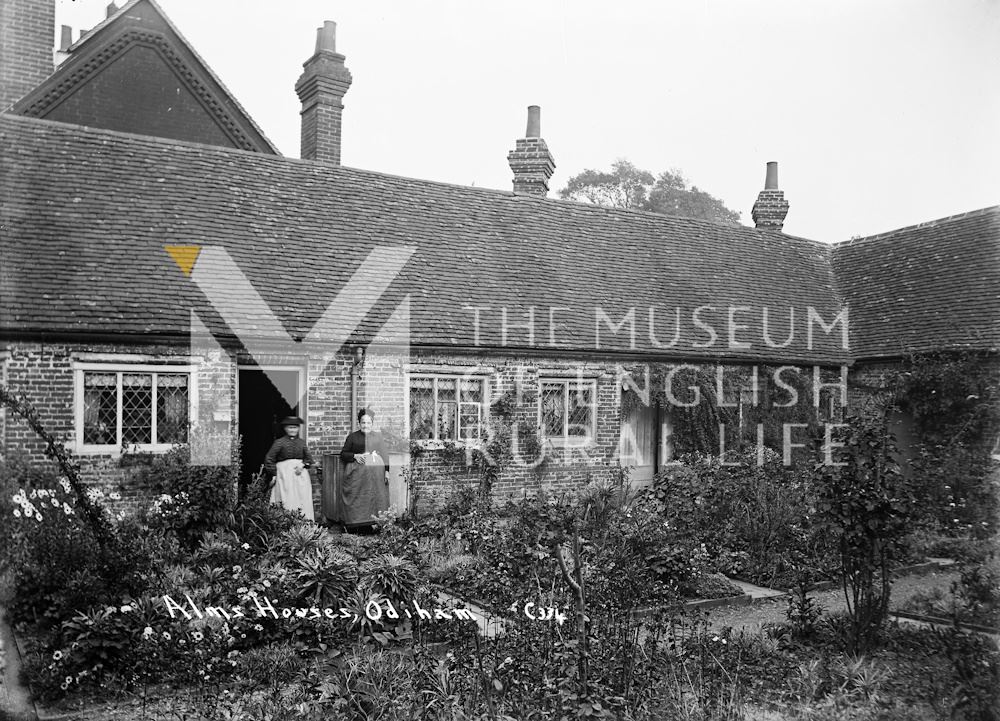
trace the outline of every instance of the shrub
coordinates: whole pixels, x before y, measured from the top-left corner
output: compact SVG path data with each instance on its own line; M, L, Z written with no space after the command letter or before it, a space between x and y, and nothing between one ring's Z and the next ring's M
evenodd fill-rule
M183 547L190 549L195 547L203 533L223 527L232 521L239 470L238 465L202 466L192 464L190 446L181 445L160 456L156 456L138 475L137 481L161 494L160 505L167 504L166 512L154 504L153 516L162 515L162 524L177 534Z
M358 578L357 564L353 557L337 549L327 548L316 548L294 558L291 562L291 577L295 595L297 599L308 601L318 607L336 607L356 589Z
M849 646L850 652L864 652L877 640L888 610L891 570L902 555L902 542L915 511L915 498L910 481L902 473L896 459L897 450L884 418L850 417L835 435L835 441L843 444L846 458L842 466L822 466L819 471L821 479L818 506L824 527L839 545L842 579L852 624Z
M815 524L814 502L815 486L808 474L802 470L783 466L779 455L767 450L764 465L759 465L755 454L744 455L728 462L738 465L723 465L717 457L688 455L656 475L648 498L653 507L667 520L678 539L684 539L689 549L704 545L711 567L728 573L735 573L765 587L789 588L808 575L810 583L824 576L832 565L833 555L831 545Z
M155 532L146 531L133 521L126 519L111 527L114 533L103 549L93 536L89 525L81 519L74 496L69 493L64 479L50 488L21 489L15 496L19 507L13 510L12 537L6 553L6 562L13 581L15 592L10 604L11 617L15 622L32 621L47 629L55 628L60 622L93 605L113 602L122 595L139 594L146 586L160 559L172 553L169 542ZM104 514L93 490L95 497L91 502Z
M360 573L362 584L393 602L406 602L412 599L416 594L419 582L416 567L409 561L390 554L383 554L369 560L361 566Z

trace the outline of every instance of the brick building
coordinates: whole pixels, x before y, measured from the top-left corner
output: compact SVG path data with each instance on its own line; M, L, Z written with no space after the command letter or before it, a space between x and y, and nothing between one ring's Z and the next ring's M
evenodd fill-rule
M443 491L480 473L455 457L454 443L483 444L500 424L519 435L522 462L508 464L494 486L496 494L575 486L604 474L621 457L643 481L671 457L677 407L690 406L692 389L681 386L671 403L622 404L625 393L646 391L641 369L649 362L672 373L688 365L751 378L757 368L802 367L806 384L823 385L808 403L818 417L835 417L842 377L896 362L909 351L947 348L997 349L1000 336L1000 208L991 208L833 246L781 233L787 206L772 163L752 214L755 229L547 199L554 161L541 134L538 108L530 108L527 130L508 155L514 191L485 190L392 176L340 166L342 101L353 79L336 47L333 23L325 23L295 88L302 102L302 160L282 157L152 0L133 0L75 42L64 33L59 66L52 67L53 0L5 0L0 75L0 223L0 371L3 383L28 397L96 479L130 490L128 458L161 452L196 435L218 439L241 434L244 472L257 469L280 417L292 411L306 419L309 444L319 453L338 451L359 406L374 407L384 431L420 443L421 494ZM0 419L0 451L41 454L40 442L9 413ZM533 435L550 460L540 465L524 454ZM737 391L726 405L756 404L756 393ZM393 501L406 501L397 482Z

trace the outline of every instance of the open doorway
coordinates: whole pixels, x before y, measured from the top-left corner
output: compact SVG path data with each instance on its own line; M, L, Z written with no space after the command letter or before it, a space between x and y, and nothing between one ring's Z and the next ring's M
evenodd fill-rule
M298 399L302 398L302 374L299 368L268 368L266 372L258 366L241 366L238 370L238 427L242 442L241 449L241 461L240 496L244 495L252 476L261 470L268 450L273 442L283 431L278 425L283 418L291 415L301 416ZM295 405L289 403L289 399L295 399Z
M632 467L630 478L631 482L639 487L651 485L654 475L673 459L672 424L667 410L655 404L643 405L623 406L619 446L619 459L622 465Z

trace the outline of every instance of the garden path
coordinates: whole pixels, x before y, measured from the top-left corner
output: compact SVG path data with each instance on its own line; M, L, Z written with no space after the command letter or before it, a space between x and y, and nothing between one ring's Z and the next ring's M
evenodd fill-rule
M35 710L27 691L22 685L19 678L20 664L20 657L12 631L6 619L5 609L0 605L0 718L12 721L17 721L37 718Z
M728 626L734 629L742 629L749 632L757 632L765 624L786 622L786 603L784 594L756 601L750 605L741 606L719 607L709 610L709 620L713 629L718 630ZM957 571L939 571L918 575L912 575L899 578L892 582L891 608L897 608L917 592L926 592L938 587L946 591L950 588L951 582L958 579L959 575ZM836 588L810 594L821 606L825 612L840 612L847 609L842 588Z

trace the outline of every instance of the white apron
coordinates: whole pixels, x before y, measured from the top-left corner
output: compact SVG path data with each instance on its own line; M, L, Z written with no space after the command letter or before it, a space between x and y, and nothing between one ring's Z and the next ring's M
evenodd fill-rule
M301 459L289 459L276 463L276 476L270 498L271 503L279 504L292 511L300 510L307 520L314 521L314 517L311 478ZM295 469L301 469L301 474L296 476Z

